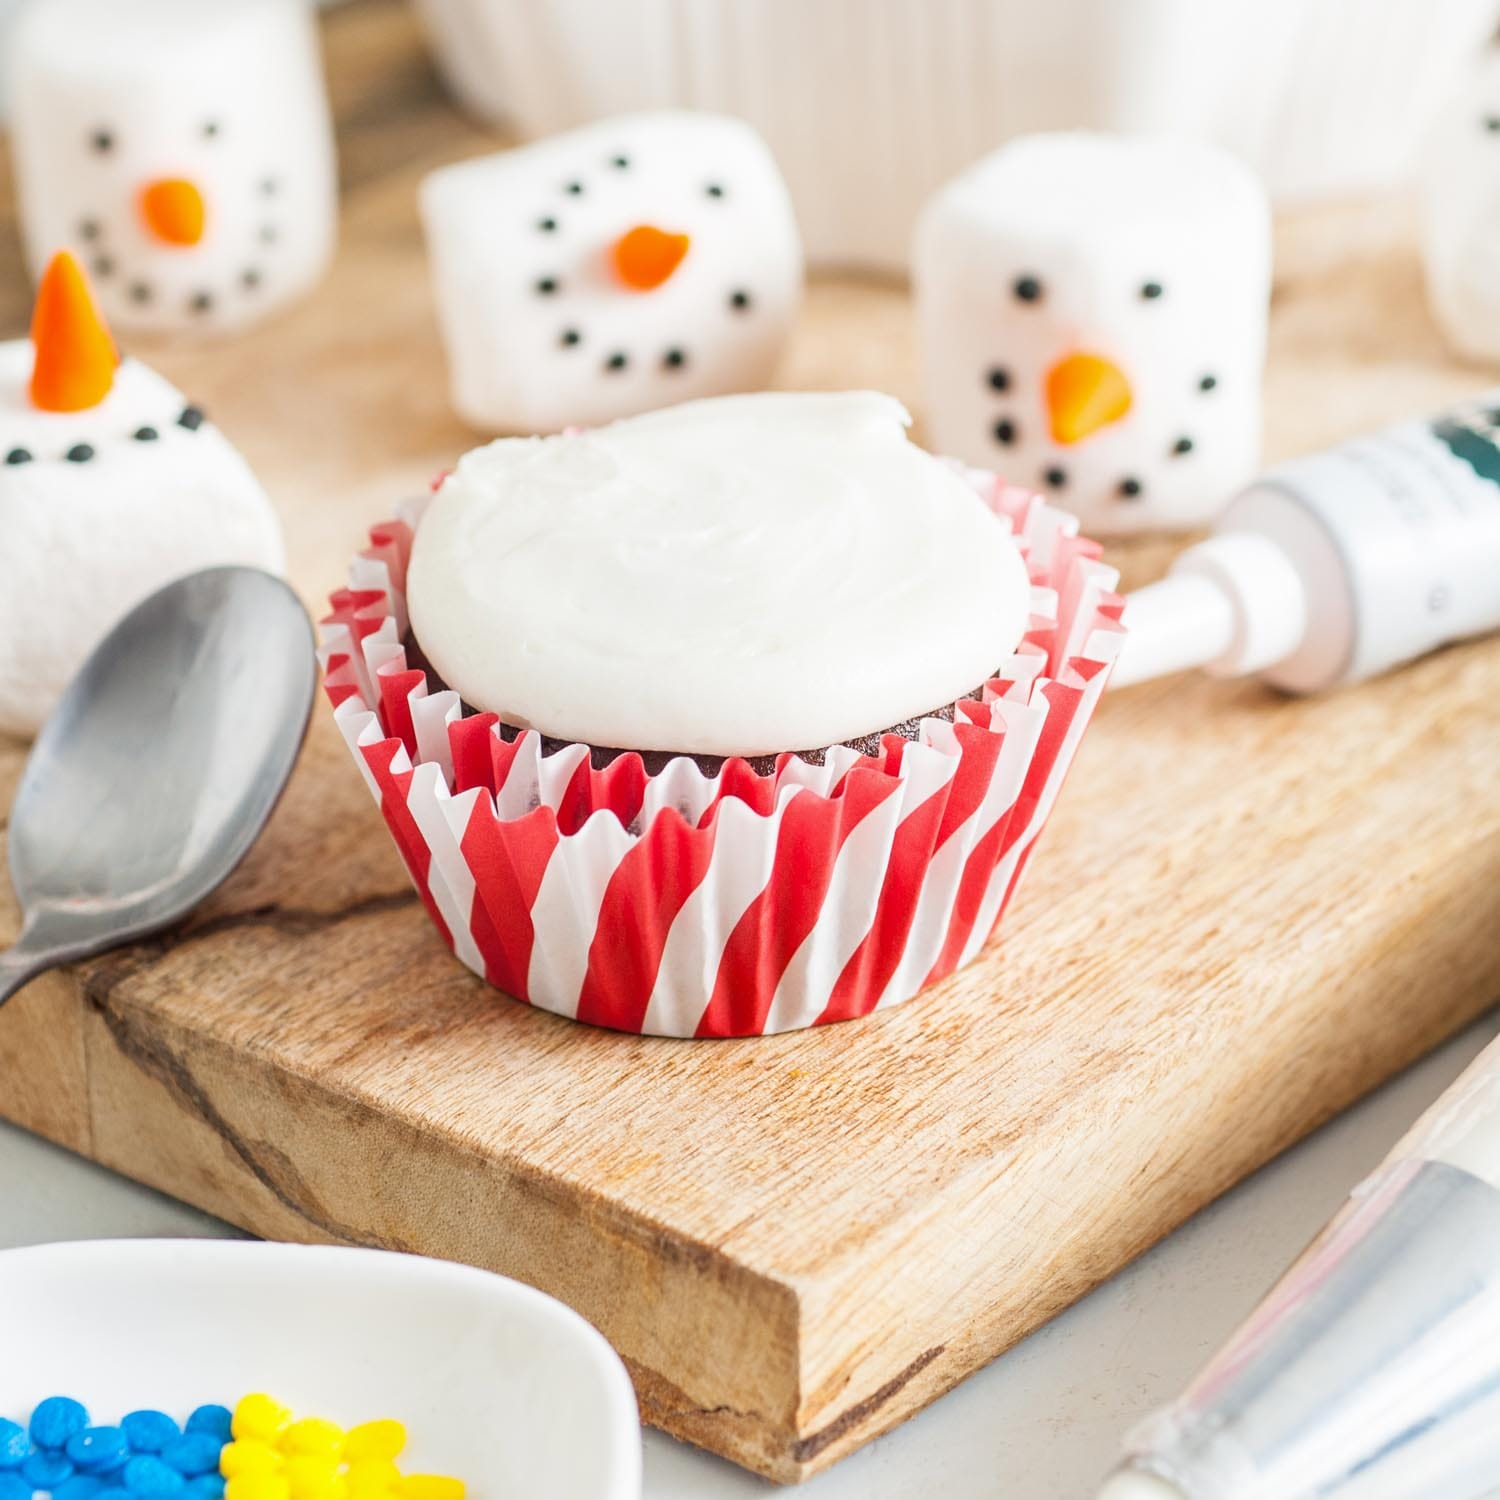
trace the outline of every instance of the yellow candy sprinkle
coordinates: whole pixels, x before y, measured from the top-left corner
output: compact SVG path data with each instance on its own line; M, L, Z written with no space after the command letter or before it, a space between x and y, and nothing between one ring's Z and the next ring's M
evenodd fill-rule
M264 1470L254 1470L236 1475L228 1480L225 1491L225 1500L289 1500L290 1492L287 1480L281 1474Z
M394 1460L406 1445L407 1435L404 1425L397 1420L386 1419L367 1422L350 1429L346 1435L344 1451L345 1456L351 1463L364 1459L379 1459Z
M325 1456L309 1454L297 1454L288 1458L284 1472L289 1485L291 1500L341 1500L346 1493L346 1483L334 1459Z
M235 1439L251 1439L274 1443L291 1420L291 1412L265 1393L256 1393L244 1397L235 1408L232 1418L231 1430Z
M465 1500L465 1487L463 1481L452 1477L429 1474L404 1475L397 1484L397 1493L404 1500Z
M348 1493L352 1500L374 1500L394 1487L401 1478L397 1467L390 1459L362 1459L350 1465L347 1474Z
M220 1452L219 1467L221 1474L228 1479L251 1473L273 1473L279 1470L283 1463L282 1455L266 1443L250 1439L243 1439L228 1444Z
M293 1422L280 1434L279 1443L284 1452L315 1455L335 1459L341 1455L344 1443L344 1432L335 1424L322 1418L308 1417Z

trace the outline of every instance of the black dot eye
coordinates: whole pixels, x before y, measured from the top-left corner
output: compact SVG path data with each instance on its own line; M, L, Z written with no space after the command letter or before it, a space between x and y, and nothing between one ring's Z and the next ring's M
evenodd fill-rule
M1016 298L1024 302L1035 302L1041 299L1043 295L1043 287L1041 281L1035 276L1027 275L1019 278L1013 283L1013 292Z
M559 344L566 348L576 347L581 341L581 333L575 328L568 328L563 330L559 336Z
M534 288L537 294L547 296L556 294L559 289L559 283L555 277L545 276L538 279L534 284Z
M33 457L29 450L18 446L8 451L5 460L7 465L15 466L31 462Z
M585 190L582 181L573 180L568 182L564 186L564 191L571 196L582 196Z
M81 443L69 448L65 455L66 460L73 463L84 463L94 459L95 451L91 445Z
M546 216L537 221L536 227L540 232L549 233L553 233L557 231L558 227L558 222L554 217Z
M1194 442L1190 437L1184 436L1178 438L1172 446L1172 455L1186 455L1194 450Z
M1129 499L1139 498L1143 491L1143 484L1137 477L1129 476L1120 481L1118 488L1120 496Z
M97 220L89 218L81 221L79 225L79 237L86 241L92 241L98 238L100 231L100 226Z
M1045 483L1050 487L1055 489L1064 487L1067 482L1067 472L1059 466L1053 466L1046 469L1043 476Z
M674 347L669 349L663 354L662 363L665 368L675 370L683 368L686 363L686 354L682 349Z
M192 296L189 303L189 310L196 315L202 315L211 311L213 306L213 299L212 294L206 291L200 291Z
M206 139L213 139L219 136L221 127L218 121L210 119L204 122L201 128L201 134Z
M1494 133L1500 133L1500 115L1487 115L1483 121L1483 126L1486 131Z
M115 143L114 133L107 129L98 129L92 134L90 142L92 149L99 154L107 154L113 150Z
M194 405L189 405L183 409L177 420L177 424L187 430L192 431L198 430L205 420L205 414L202 409Z
M730 294L729 304L732 309L738 312L747 311L751 306L752 300L749 293L743 290L735 290Z
M1140 286L1140 295L1143 300L1151 301L1162 297L1165 289L1161 283L1156 281L1147 281Z
M1205 374L1200 379L1198 383L1199 390L1206 393L1215 390L1218 384L1218 380L1216 376L1212 374Z
M610 158L610 166L617 170L628 170L632 162L627 155L619 154Z
M622 371L628 366L628 356L622 352L614 352L605 360L605 369L613 374Z
M997 392L1007 392L1011 385L1011 378L1008 370L1001 367L993 367L986 373L986 382L989 388Z
M710 182L705 187L705 193L708 197L716 199L723 199L726 195L726 191L723 185L717 182Z
M1007 418L1002 418L993 425L992 432L995 440L1002 445L1008 446L1013 444L1017 439L1017 429L1015 423Z
M142 442L153 442L158 440L159 434L156 428L148 425L139 428L132 434L135 441Z

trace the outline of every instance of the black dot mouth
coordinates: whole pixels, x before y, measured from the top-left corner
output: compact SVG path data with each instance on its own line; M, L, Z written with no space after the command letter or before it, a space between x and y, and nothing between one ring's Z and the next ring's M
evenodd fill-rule
M1011 387L1011 377L1009 371L1003 367L993 366L985 373L985 382L989 389L1002 393L1008 392Z
M992 436L996 442L1003 446L1011 446L1017 441L1019 434L1015 422L1009 418L1001 418L994 423L991 429Z
M139 305L148 304L152 299L152 288L147 282L138 281L132 283L128 290L128 294L132 301Z
M67 461L73 463L83 463L91 461L95 455L94 447L86 443L79 443L68 449L64 456Z
M617 351L610 354L604 362L604 369L610 373L621 373L627 368L629 362L628 357L624 352Z
M221 133L221 125L217 120L209 119L202 124L201 133L204 139L216 139Z
M94 131L90 138L90 145L97 154L109 154L115 147L115 138L113 132L103 127Z
M665 351L662 357L662 366L669 370L679 370L685 367L687 360L687 355L681 348L673 347Z
M159 431L154 427L149 425L138 428L132 435L134 440L140 442L153 442L159 440Z
M1068 476L1066 470L1059 466L1050 466L1043 472L1043 482L1051 488L1056 489L1066 487Z
M711 182L705 185L704 192L707 197L718 200L726 198L726 189L723 184L716 182Z
M609 164L614 170L624 171L629 169L631 165L631 161L629 157L623 153L610 157Z
M203 316L212 311L214 304L214 299L211 293L206 291L199 291L190 298L187 309L195 316Z
M184 408L177 418L177 425L189 431L196 431L200 429L206 419L206 414L200 407L190 404Z
M1172 444L1171 451L1172 456L1177 457L1184 456L1193 452L1195 445L1194 440L1187 436L1181 436Z
M1149 279L1140 286L1140 295L1143 300L1152 301L1160 299L1165 294L1165 289L1161 282Z
M560 289L560 283L556 277L550 276L544 276L537 279L534 283L534 289L537 294L543 296L551 296L558 293Z
M1219 382L1216 375L1208 373L1201 376L1198 382L1198 389L1204 393L1213 392L1217 387Z
M1500 133L1500 115L1491 114L1484 117L1482 122L1485 130L1492 133Z
M92 272L98 279L107 279L113 275L116 267L113 258L107 255L101 255L94 258L91 265Z
M558 341L560 346L564 348L575 348L583 341L580 331L574 328L566 328L559 333Z
M100 221L90 218L86 218L79 223L78 232L81 239L85 241L93 241L99 237L101 230Z
M536 221L536 227L539 232L546 233L554 233L558 231L559 224L556 218L551 216L545 216Z
M1140 499L1144 492L1144 485L1136 476L1126 476L1120 480L1117 489L1121 498L1128 500Z
M262 273L257 267L248 267L241 273L240 280L242 287L248 291L258 290L262 283Z
M1029 274L1018 277L1012 285L1013 295L1022 302L1033 303L1040 301L1044 294L1043 284L1038 277Z
M578 197L584 194L585 190L584 183L575 179L564 184L563 191L570 196Z
M266 176L259 182L259 190L262 196L268 198L275 197L279 191L280 185L278 180L273 176Z
M742 288L731 291L728 301L730 307L733 311L742 313L748 311L752 305L752 299L750 293Z

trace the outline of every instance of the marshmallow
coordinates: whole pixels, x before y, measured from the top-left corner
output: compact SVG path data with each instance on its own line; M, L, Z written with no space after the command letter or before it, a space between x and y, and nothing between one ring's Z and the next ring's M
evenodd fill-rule
M465 420L486 431L527 433L594 424L693 398L752 389L766 383L798 311L803 277L800 245L787 191L767 147L749 127L733 119L688 111L618 117L528 146L441 169L424 180L421 197L440 320L449 356L453 403Z
M227 332L246 326L309 289L324 272L333 251L336 215L336 171L315 31L304 0L33 0L13 35L11 89L13 146L27 255L35 274L59 248L73 247L87 262L106 313L118 327L135 330Z
M1500 52L1491 52L1454 91L1452 101L1432 131L1423 172L1422 237L1429 303L1446 339L1458 353L1483 361L1500 362Z
M1217 148L1192 142L1075 133L1028 137L1000 150L951 182L923 209L914 246L914 280L922 349L926 431L936 449L1044 490L1101 535L1186 527L1207 521L1255 472L1260 452L1260 403L1270 279L1270 218L1265 193L1245 166Z
M42 278L32 338L0 343L0 731L30 733L38 728L87 654L124 613L167 582L201 568L237 562L280 571L284 557L278 523L254 475L225 437L160 376L132 359L119 363L77 263L67 253L58 256Z

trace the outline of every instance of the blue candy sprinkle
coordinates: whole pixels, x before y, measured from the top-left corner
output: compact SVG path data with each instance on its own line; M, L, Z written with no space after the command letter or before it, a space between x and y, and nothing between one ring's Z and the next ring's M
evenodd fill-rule
M0 1471L0 1500L32 1500L33 1487L14 1470Z
M34 1489L51 1491L72 1475L75 1467L62 1453L39 1451L30 1455L21 1465L20 1472L23 1479Z
M173 1419L161 1411L147 1409L132 1412L123 1418L121 1426L132 1451L139 1453L161 1453L181 1437L181 1430Z
M77 1468L89 1473L100 1474L118 1468L130 1456L126 1432L120 1427L104 1425L86 1428L69 1439L64 1452Z
M197 1408L186 1421L185 1428L186 1433L204 1433L217 1438L226 1444L232 1440L232 1414L228 1408L215 1404L207 1404Z
M199 1431L187 1433L164 1450L160 1457L170 1466L185 1476L201 1475L217 1469L223 1444L217 1436Z
M76 1474L59 1485L53 1492L53 1500L94 1500L98 1493L105 1488L105 1482L102 1478L88 1474Z
M131 1458L124 1467L124 1486L133 1496L157 1498L177 1496L186 1488L183 1475L155 1455L140 1455Z
M0 1470L15 1468L31 1453L31 1444L26 1432L20 1425L7 1419L0 1418Z
M39 1447L46 1449L62 1449L69 1438L89 1425L88 1411L77 1401L62 1395L45 1398L35 1409L31 1418L29 1430L32 1441Z
M192 1500L223 1500L226 1482L223 1476L217 1473L205 1473L191 1479L188 1484L188 1493Z

